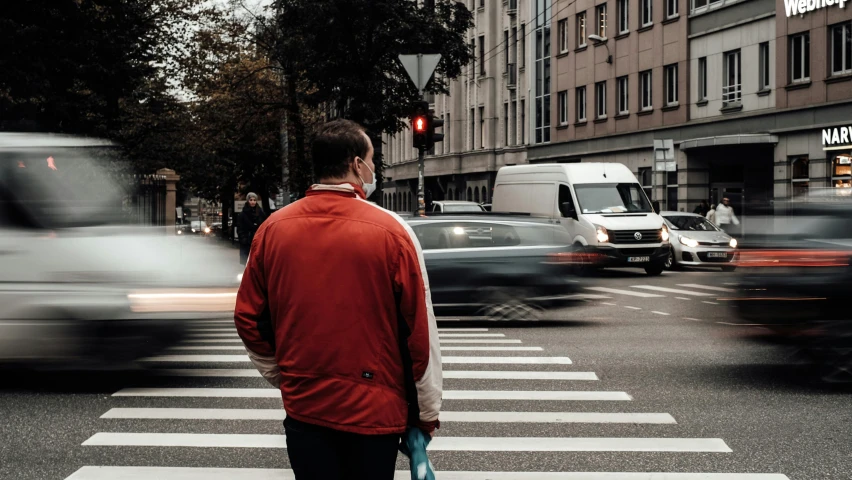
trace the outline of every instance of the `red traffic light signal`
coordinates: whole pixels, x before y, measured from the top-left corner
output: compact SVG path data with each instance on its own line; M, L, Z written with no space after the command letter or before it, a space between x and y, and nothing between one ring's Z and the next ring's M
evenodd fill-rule
M412 121L412 127L414 132L421 134L426 133L428 129L428 121L427 117L423 116L415 116Z

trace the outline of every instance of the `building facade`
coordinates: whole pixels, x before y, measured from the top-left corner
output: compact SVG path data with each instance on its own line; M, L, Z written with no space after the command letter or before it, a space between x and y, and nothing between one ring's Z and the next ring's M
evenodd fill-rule
M554 101L551 112L552 140L533 143L528 150L529 163L595 161L624 163L634 171L650 196L668 210L692 211L700 201L730 198L747 228L749 210L792 198L796 199L813 190L852 185L852 11L832 0L804 0L804 11L792 0L559 0L554 2L555 19L554 42L557 46ZM654 172L654 140L674 140L677 171Z
M535 33L529 21L533 6L531 0L466 0L467 7L474 13L474 26L467 35L476 60L469 64L460 78L450 82L449 95L435 95L428 98L436 116L444 120L444 141L436 144L435 149L427 155L425 165L425 188L427 205L434 200L469 200L489 204L496 172L501 166L526 163L526 146L531 135L529 114L530 104L529 76L533 67L530 55L529 40ZM410 212L416 209L418 172L417 151L413 148L410 129L395 136L384 136L385 181L383 202L385 207L398 212Z

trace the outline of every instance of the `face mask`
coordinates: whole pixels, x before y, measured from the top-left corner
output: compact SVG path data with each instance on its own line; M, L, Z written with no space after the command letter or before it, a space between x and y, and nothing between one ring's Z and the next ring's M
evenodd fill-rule
M363 160L359 158L359 162L360 161L370 170L373 175L372 183L368 183L363 180L359 174L359 178L362 182L362 187L365 192L367 198L376 190L377 186L377 179L375 173Z

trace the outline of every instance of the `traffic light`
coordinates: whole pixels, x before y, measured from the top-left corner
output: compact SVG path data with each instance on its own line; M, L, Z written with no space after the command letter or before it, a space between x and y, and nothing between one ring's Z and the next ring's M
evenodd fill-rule
M413 138L413 144L414 148L423 149L427 149L430 118L428 106L428 102L416 102L414 106L414 113L411 119L412 132Z
M439 118L434 115L434 111L430 110L428 117L429 117L427 135L427 142L426 149L430 150L435 147L435 143L443 141L444 137L444 133L435 133L436 128L442 128L444 124L444 120Z

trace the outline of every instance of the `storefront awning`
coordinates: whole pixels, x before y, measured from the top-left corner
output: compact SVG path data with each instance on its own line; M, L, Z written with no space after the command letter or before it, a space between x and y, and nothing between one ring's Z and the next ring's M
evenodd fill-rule
M758 145L762 144L771 145L776 145L779 141L778 136L769 134L743 134L739 135L731 135L685 140L681 142L679 147L681 151L692 149L722 146L743 145Z

